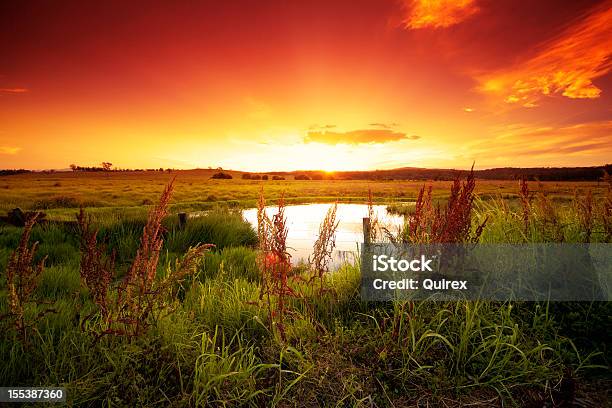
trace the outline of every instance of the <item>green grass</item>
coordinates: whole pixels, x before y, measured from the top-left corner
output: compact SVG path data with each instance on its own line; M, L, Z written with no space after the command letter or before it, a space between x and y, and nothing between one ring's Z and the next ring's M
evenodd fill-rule
M67 172L46 174L38 173L0 177L0 211L4 212L19 206L24 210L43 209L52 219L73 219L80 206L88 207L89 212L128 215L141 212L144 206L155 203L162 188L172 177L176 176L176 192L173 199L172 212L209 210L217 204L233 207L254 207L262 186L269 200L276 200L283 192L288 204L315 202L367 202L369 188L376 203L390 203L414 201L423 182L406 180L390 181L343 180L303 181L288 180L282 181L255 181L236 178L229 180L211 180L212 171L202 170L198 171L181 171L170 174L157 172L77 173ZM542 182L543 187L550 192L553 199L564 200L571 199L576 188L583 193L586 189L593 189L596 198L605 192L605 183L591 182ZM482 180L477 182L477 193L486 199L501 195L507 198L516 197L518 185L515 181ZM451 181L432 181L434 198L442 199L448 197Z
M98 342L80 328L96 322L83 320L96 309L79 278L79 242L75 226L64 222L34 227L32 239L40 242L37 259L47 256L47 267L33 296L42 304L27 306L27 316L32 319L45 308L54 309L38 322L23 345L9 328L0 327L0 385L51 385L67 387L69 403L79 406L368 406L436 406L466 404L521 406L561 400L568 388L574 387L581 398L595 406L603 406L609 386L610 343L607 334L612 331L612 304L460 301L456 302L361 302L359 265L345 265L325 278L325 293L301 280L290 283L301 297L288 299L291 312L286 319L287 342L280 341L277 331L270 331L267 306L259 301L260 275L256 262L256 234L237 212L213 202L203 216L191 219L184 230L178 227L175 215L167 219L159 271L200 241L217 245L174 299L168 299L175 311L157 321L146 336L132 339L104 335ZM101 188L100 200L118 189L118 199L108 199L114 210L90 210L101 239L115 255L123 272L135 254L146 216L145 207L122 207L147 197L128 197L145 185L140 179L123 181L100 176L91 186L72 186L72 181L61 178L61 188L77 190L87 200L89 189ZM550 237L537 217L524 229L515 200L507 200L507 207L493 195L477 201L474 223L490 217L480 242L542 242ZM560 198L555 202L566 242L581 242L583 236L574 212ZM8 255L18 244L21 228L0 225L0 271L5 271ZM259 183L233 181L233 198L251 200L240 192L254 193ZM205 198L214 193L195 185L189 194L182 191L179 178L177 206L193 199L196 189ZM319 186L297 182L303 196L327 197L334 185L321 193ZM0 316L8 310L4 272L0 278ZM160 191L161 178L152 178L139 195ZM1 200L29 208L27 203L39 193ZM376 191L383 195L402 187L397 183L381 183ZM347 188L345 198L364 186L340 182L335 187ZM57 213L71 220L74 209L58 207ZM591 240L601 242L600 224ZM217 186L215 197L231 194ZM42 176L38 183L50 182Z

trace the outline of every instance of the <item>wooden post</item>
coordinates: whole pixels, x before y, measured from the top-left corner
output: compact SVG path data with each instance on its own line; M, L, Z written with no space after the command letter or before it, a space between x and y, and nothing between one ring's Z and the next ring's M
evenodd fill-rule
M179 228L183 230L187 223L188 215L187 213L181 212L182 213L178 213L179 223Z
M364 217L363 220L363 226L364 244L368 246L371 242L371 227L370 218L368 217Z

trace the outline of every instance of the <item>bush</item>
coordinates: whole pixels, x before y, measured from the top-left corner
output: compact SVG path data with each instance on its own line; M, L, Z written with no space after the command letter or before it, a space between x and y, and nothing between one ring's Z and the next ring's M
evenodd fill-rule
M297 180L310 180L310 177L306 175L302 174L297 174L299 175L295 175L294 179Z
M276 176L273 176L272 180L285 180L285 178L284 177L275 175Z
M217 172L219 173L216 173L210 178L215 179L231 179L233 178L230 174L222 172Z
M251 179L251 175L249 173L246 173L242 174L241 178L245 180L247 180Z

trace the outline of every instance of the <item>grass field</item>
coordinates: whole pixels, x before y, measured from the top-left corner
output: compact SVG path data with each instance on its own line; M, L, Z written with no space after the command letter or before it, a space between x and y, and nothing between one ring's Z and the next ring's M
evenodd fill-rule
M324 276L325 291L303 279L290 279L287 283L297 295L284 299L286 314L280 331L278 316L270 313L265 298L261 299L262 279L258 235L233 207L254 207L262 188L270 205L284 192L289 203L329 201L366 202L371 188L373 200L406 211L402 203L414 201L423 182L395 181L278 181L210 180L210 171L178 172L168 216L164 219L158 261L154 265L155 310L146 317L147 329L134 335L100 332L116 326L100 308L94 294L105 293L108 305L120 304L115 286L131 273L147 221L146 211L153 210L172 173L65 173L20 175L0 178L0 212L16 208L44 211L51 220L73 220L81 205L92 218L104 259L114 253L111 281L100 293L83 282L84 247L74 223L50 223L33 226L30 242L40 242L31 263L45 260L45 266L23 311L24 330L19 330L16 317L0 320L0 385L50 385L67 387L69 404L89 406L464 406L604 406L609 402L611 303L459 302L370 303L359 300L359 265L346 265ZM469 219L472 228L488 219L478 242L607 242L605 212L612 200L608 185L601 183L531 183L533 201L526 218L517 181L476 181L474 206ZM24 228L0 225L0 315L11 313L7 268L11 254L18 246ZM172 285L162 285L185 265L179 262L199 243L216 244L190 272ZM448 199L452 182L433 182L433 201L443 203ZM208 209L212 210L180 227L174 212ZM310 272L302 268L291 272L291 276L304 276ZM275 308L281 296L270 293ZM588 204L587 191L593 191L592 204Z
M199 210L212 208L216 203L244 207L255 207L262 186L268 199L275 201L283 192L288 203L321 202L339 201L344 202L367 202L369 189L371 189L374 201L384 203L413 201L424 181L308 180L260 181L242 180L236 172L233 180L215 180L210 178L216 170L193 170L170 173L153 171L147 172L60 172L48 174L39 173L0 177L0 212L17 207L27 210L41 210L58 217L68 213L72 215L81 205L98 212L125 207L140 207L153 204L158 198L160 191L172 177L176 176L176 190L172 204L173 210ZM565 201L573 197L575 191L585 193L588 189L592 190L596 198L606 193L606 184L602 182L544 182L540 184L550 193L551 199ZM494 197L516 198L519 184L515 181L500 181L482 180L477 183L477 192L482 199ZM452 181L432 181L434 197L445 198L449 193ZM541 187L535 182L531 187L536 191Z

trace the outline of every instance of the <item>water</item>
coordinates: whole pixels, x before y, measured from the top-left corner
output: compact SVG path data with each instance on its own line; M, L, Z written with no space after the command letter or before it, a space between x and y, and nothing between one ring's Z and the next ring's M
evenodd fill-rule
M288 231L287 246L294 265L303 262L307 262L308 257L312 252L313 245L317 238L320 224L326 216L328 210L332 204L308 204L287 206L285 210ZM336 234L336 249L333 254L332 266L337 266L346 261L353 261L358 255L359 244L363 243L363 218L368 216L368 206L364 204L338 204L336 217L339 222ZM387 212L385 205L373 205L374 211L381 224L393 231L404 222L403 216L394 215ZM257 208L243 210L243 217L257 230ZM266 212L270 218L277 213L277 207L270 206L266 208Z

